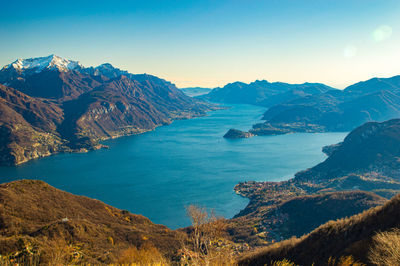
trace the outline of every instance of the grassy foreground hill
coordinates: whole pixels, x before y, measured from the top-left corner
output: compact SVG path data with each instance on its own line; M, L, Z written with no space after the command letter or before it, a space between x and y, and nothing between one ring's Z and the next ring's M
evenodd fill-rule
M225 219L220 219L211 214L204 208L190 205L187 210L189 216L192 221L192 226L176 230L171 230L165 226L152 223L148 218L115 208L100 201L82 196L77 196L57 189L42 181L34 180L21 180L8 183L0 184L0 265L143 265L232 265L239 253L243 251L244 245L233 243L226 234L226 229Z
M336 221L331 221L325 224L308 234L300 238L293 238L267 247L246 255L239 261L239 265L272 265L274 261L279 261L287 259L298 265L327 265L330 258L337 258L350 256L355 260L370 265L397 265L400 261L400 253L398 249L400 238L399 227L400 229L400 195L398 195L382 206L376 207L357 215Z
M174 231L164 226L155 224L145 217L120 210L94 199L74 195L57 189L41 181L31 180L22 180L0 185L0 262L26 263L30 265L45 264L107 264L140 263L151 264L156 263L173 264L192 263L216 265L231 265L239 254L248 249L247 241L252 246L261 237L249 229L256 219L254 214L236 218L232 220L217 219L210 216L202 209L191 208L191 218L194 226ZM340 192L319 196L299 197L269 209L256 212L264 215L264 221L277 221L277 223L266 225L269 233L285 235L300 234L311 231L314 227L327 221L353 214L383 203L385 200L371 193L359 192ZM275 219L280 216L297 215L288 219ZM243 235L243 240L238 236L240 231ZM231 233L232 237L225 233Z
M177 231L173 231L162 225L156 225L147 218L129 213L128 211L120 210L96 200L81 196L77 196L57 189L41 181L23 180L0 185L0 255L16 262L33 262L52 265L89 263L93 264L135 262L129 258L133 256L141 256L143 261L152 261L169 260L176 255L183 242L184 234Z
M249 205L232 219L229 222L229 231L233 239L237 242L244 242L249 244L254 247L258 247L268 245L277 241L288 239L294 236L299 237L310 232L319 226L329 221L351 216L380 205L384 204L387 200L373 193L362 191L354 191L334 192L309 195L303 193L295 194L287 193L271 195L271 198L265 197L262 189L259 193L251 192ZM266 193L270 192L268 189Z

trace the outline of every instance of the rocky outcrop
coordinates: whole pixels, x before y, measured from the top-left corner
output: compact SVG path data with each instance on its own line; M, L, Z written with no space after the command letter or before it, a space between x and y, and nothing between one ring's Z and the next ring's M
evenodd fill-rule
M342 143L336 143L338 144L334 144L325 146L322 148L322 152L326 154L327 156L331 156L335 151L337 151Z
M231 129L223 136L224 138L233 139L245 138L249 138L253 136L255 136L251 133L247 132L245 132L235 129Z

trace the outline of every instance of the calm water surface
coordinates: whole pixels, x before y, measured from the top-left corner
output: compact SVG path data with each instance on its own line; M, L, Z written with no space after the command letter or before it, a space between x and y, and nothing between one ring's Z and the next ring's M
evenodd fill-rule
M322 146L342 141L346 133L294 134L279 136L254 137L249 139L229 140L221 138L230 127L247 130L261 118L264 108L247 105L235 105L230 109L211 112L209 116L188 120L175 121L171 125L158 128L154 131L139 135L110 140L105 143L111 148L80 154L62 154L32 161L17 167L0 167L0 183L20 179L40 179L60 189L73 193L98 199L116 207L149 217L153 222L164 224L172 228L187 226L189 221L185 214L185 205L196 204L215 209L216 213L227 217L231 217L245 207L248 201L234 193L233 188L238 182L247 180L268 181L278 181L292 177L294 173L312 166L323 160L325 156L321 151Z

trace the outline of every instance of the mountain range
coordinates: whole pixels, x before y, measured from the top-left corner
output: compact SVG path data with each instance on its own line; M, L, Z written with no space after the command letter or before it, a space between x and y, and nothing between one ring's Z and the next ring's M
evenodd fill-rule
M290 84L281 82L274 82L272 83L265 80L258 80L248 84L241 82L230 83L222 87L215 88L207 94L200 97L212 102L224 103L247 104L253 104L268 107L297 98L326 92L335 89L326 85L319 83Z
M19 59L12 63L3 67L0 71L0 142L0 165L13 165L22 163L31 159L49 155L58 152L85 151L102 147L99 140L144 132L169 123L176 119L181 119L204 115L207 111L216 107L199 100L188 97L171 83L157 77L146 74L132 74L114 67L110 64L105 64L95 67L83 67L80 63L61 58L55 55L44 57L25 59Z
M200 97L211 101L229 103L237 103L261 105L268 108L262 118L265 122L256 124L248 131L253 135L274 135L298 132L344 132L349 131L366 122L373 121L382 121L394 118L400 117L400 75L389 78L375 78L354 84L341 91L319 83L289 84L280 82L270 83L264 80L247 84L239 82L232 83L220 88L216 88L206 95ZM238 132L234 134L228 134L224 137L233 138L238 138L249 135Z
M399 209L400 175L400 119L374 122L399 116L400 76L386 79L373 79L352 85L342 91L320 84L302 84L298 85L260 81L249 84L236 82L216 89L201 97L210 101L255 104L269 108L264 115L266 122L254 126L250 134L231 129L229 136L246 137L297 132L351 131L343 141L323 148L328 157L318 165L297 173L292 179L280 182L244 182L236 185L235 192L251 200L245 209L229 220L207 219L208 215L200 210L193 227L173 231L161 225L156 225L144 217L114 208L99 201L61 191L43 182L23 180L0 185L0 265L5 257L13 263L26 263L25 258L48 264L66 262L70 264L129 263L139 257L148 259L145 264L159 263L165 259L172 262L182 261L186 256L193 260L201 254L219 254L228 250L230 258L243 250L229 241L240 243L239 247L269 245L239 259L239 265L277 265L273 261L287 259L301 265L347 265L333 260L356 260L370 265L374 243L383 235L400 238ZM106 64L95 67L84 67L80 63L53 55L46 57L18 60L0 69L0 165L12 165L59 152L85 151L102 147L99 140L144 132L178 119L202 115L216 107L200 100L189 97L169 82L148 74L135 75ZM193 246L201 237L210 235L202 244ZM292 237L296 237L273 245L269 244Z
M400 116L400 76L396 76L391 78L375 78L352 85L341 91L330 91L320 94L305 97L282 103L272 107L266 111L263 118L266 122L261 127L256 126L255 129L272 126L279 128L282 124L291 125L298 123L305 125L318 125L322 131L349 131L362 124L369 121L383 121Z

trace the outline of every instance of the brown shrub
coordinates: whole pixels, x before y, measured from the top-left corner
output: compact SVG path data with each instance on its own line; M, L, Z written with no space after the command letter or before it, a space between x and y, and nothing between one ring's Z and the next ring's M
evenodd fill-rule
M151 243L147 242L139 249L133 246L123 250L119 253L118 263L124 265L170 265L167 261L155 247Z

